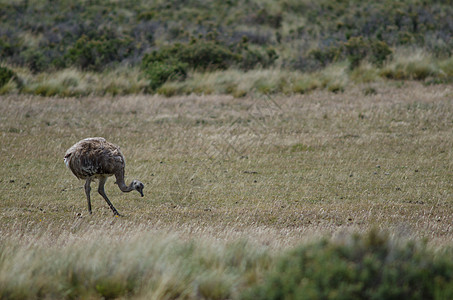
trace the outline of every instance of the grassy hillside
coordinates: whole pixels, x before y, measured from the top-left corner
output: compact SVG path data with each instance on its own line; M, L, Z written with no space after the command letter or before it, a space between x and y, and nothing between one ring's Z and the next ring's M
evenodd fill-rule
M125 70L145 65L140 73L143 78L133 81L134 88L119 88L113 92L106 87L102 93L122 93L155 92L165 81L194 79L193 71L202 72L233 68L244 71L270 67L285 71L311 72L339 62L347 62L349 71L358 68L364 62L370 64L376 78L428 80L432 83L452 81L453 76L452 55L453 7L451 1L336 1L329 0L317 1L249 1L117 1L113 2L102 0L77 2L36 0L32 1L0 1L0 58L2 64L13 68L24 67L33 73L22 75L25 88L9 87L3 88L2 93L19 92L38 94L81 95L70 91L47 91L46 82L34 74L47 72L58 78L59 70L70 68L99 74L100 79L113 69ZM417 60L409 67L397 58L400 52L423 53L423 60ZM174 61L162 63L162 57L167 57L167 52ZM88 93L101 94L94 87ZM181 78L181 69L190 76ZM393 61L390 67L384 67L388 61ZM199 86L188 92L200 91ZM35 85L45 86L36 90ZM201 88L201 93L210 92Z
M166 44L189 42L191 38L214 39L227 46L234 46L246 39L251 47L272 47L279 51L282 65L294 69L305 69L329 62L334 48L354 37L361 37L371 40L377 39L393 47L404 46L421 48L437 56L451 55L452 47L451 35L453 28L450 17L453 13L452 1L364 1L334 1L330 0L316 1L255 1L251 0L213 1L122 1L111 2L103 0L78 2L37 0L31 1L17 1L1 1L1 58L14 65L26 65L36 71L77 65L83 68L103 68L113 63L139 63L143 55ZM92 59L99 61L79 61L80 47L95 47L101 56Z

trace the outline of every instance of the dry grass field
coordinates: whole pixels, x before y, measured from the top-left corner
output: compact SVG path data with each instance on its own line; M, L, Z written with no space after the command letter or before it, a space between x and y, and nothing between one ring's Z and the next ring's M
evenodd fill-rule
M387 231L394 238L425 239L436 248L453 243L453 87L445 85L426 86L408 81L402 84L387 83L349 87L344 93L315 91L306 95L234 98L230 96L185 96L169 98L150 96L55 98L10 95L0 97L0 244L0 286L6 298L37 297L116 297L130 294L145 298L235 298L244 282L253 282L274 254L305 241L322 237L339 238L352 232L368 232L372 227ZM136 193L122 194L111 177L106 183L106 193L123 217L115 217L92 183L93 215L88 215L82 181L78 181L63 164L65 150L84 137L101 136L120 146L126 158L126 183L136 178L145 184L143 199ZM180 262L181 248L189 248L199 261L204 257L214 266L200 276L196 287L191 283L194 275L181 273L187 266L174 267ZM140 278L146 276L137 269L150 267L149 263L139 263L144 256L153 257L153 270L161 275L153 283L145 282L129 287L130 278L124 279L125 270L135 270ZM77 292L56 283L55 278L70 278L66 281L80 287ZM75 279L66 270L98 270ZM104 283L101 278L112 274L116 277L113 286ZM118 268L102 268L113 259L122 262ZM227 266L235 260L239 270L247 270L246 275ZM127 290L126 294L113 288L119 286ZM51 272L54 279L44 279ZM88 287L93 284L96 294ZM234 260L236 252L242 255Z

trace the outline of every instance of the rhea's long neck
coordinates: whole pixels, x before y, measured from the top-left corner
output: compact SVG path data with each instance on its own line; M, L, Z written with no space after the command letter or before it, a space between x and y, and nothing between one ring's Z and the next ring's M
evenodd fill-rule
M116 180L116 184L117 182L118 186L122 192L129 192L133 190L135 189L132 186L132 184L128 186L125 184L124 177L124 170L123 172L115 174Z

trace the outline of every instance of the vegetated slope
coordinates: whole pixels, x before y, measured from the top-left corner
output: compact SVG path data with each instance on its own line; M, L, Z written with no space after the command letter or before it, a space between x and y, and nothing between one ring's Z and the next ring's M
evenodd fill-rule
M33 1L0 1L0 59L12 65L26 66L35 72L74 66L79 68L98 71L118 63L138 65L144 54L168 44L189 42L195 39L212 40L234 52L240 44L249 49L249 59L270 48L275 49L282 67L303 70L311 70L346 57L356 60L369 55L380 57L384 54L379 49L386 46L407 46L421 48L437 56L450 56L453 48L451 36L453 29L453 7L451 1L346 1L297 1L293 0L265 1L248 0L210 1L179 0L167 1L119 0L114 2L103 0L78 2L37 0ZM342 44L354 39L364 40L359 45L379 45L377 49L362 50L356 47L352 50Z

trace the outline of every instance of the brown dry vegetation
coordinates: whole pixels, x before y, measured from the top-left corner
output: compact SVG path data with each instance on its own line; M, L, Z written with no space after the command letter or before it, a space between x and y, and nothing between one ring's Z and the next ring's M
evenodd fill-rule
M400 231L420 237L452 239L452 161L453 90L447 86L425 86L415 83L406 83L399 87L381 84L372 86L377 94L364 96L364 87L357 86L340 95L322 91L304 95L288 97L235 99L228 96L192 96L169 98L150 96L69 99L16 96L2 96L0 175L1 232L5 233L16 227L23 231L47 230L56 231L82 228L104 224L108 220L121 226L159 228L187 229L221 235L232 230L243 232L270 230L275 233L267 236L270 241L292 237L297 239L309 232L334 233L348 228L362 231L374 226ZM102 136L121 146L127 160L126 174L128 182L135 178L145 182L145 197L141 198L136 194L122 194L110 178L105 190L124 218L113 218L108 207L93 188L93 216L87 215L83 185L64 166L62 157L66 149L78 140L90 136Z

